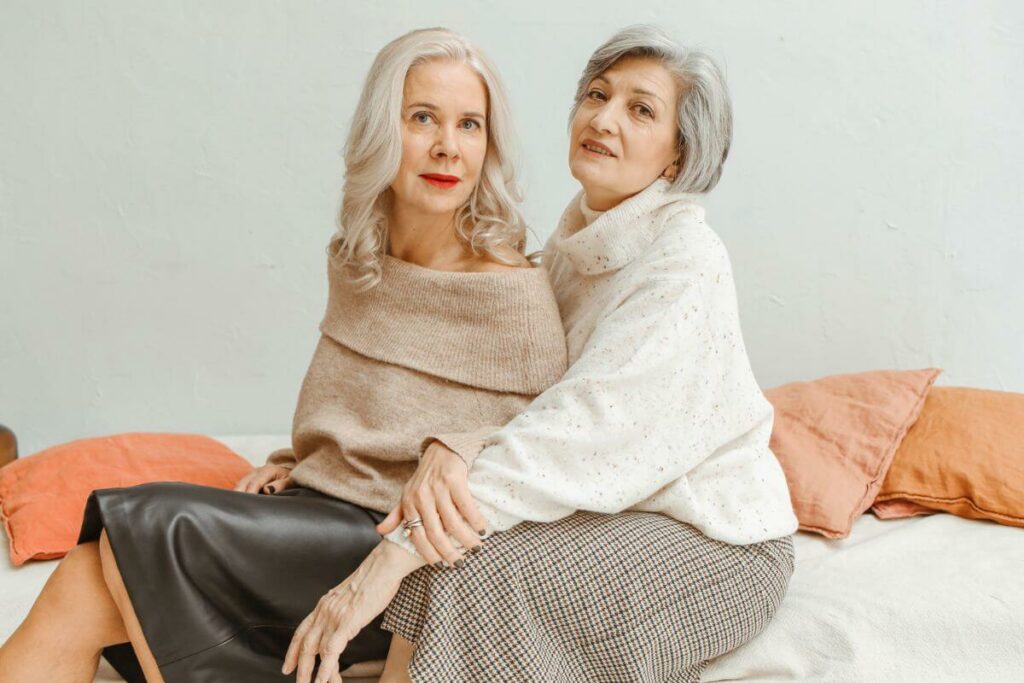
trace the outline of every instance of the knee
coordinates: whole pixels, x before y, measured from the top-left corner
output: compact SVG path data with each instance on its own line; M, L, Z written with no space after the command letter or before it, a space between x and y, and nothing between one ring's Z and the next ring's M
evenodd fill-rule
M91 542L77 545L70 550L61 561L43 588L39 602L48 610L56 610L61 613L75 609L82 602L83 596L99 582L102 583L99 555L97 543Z

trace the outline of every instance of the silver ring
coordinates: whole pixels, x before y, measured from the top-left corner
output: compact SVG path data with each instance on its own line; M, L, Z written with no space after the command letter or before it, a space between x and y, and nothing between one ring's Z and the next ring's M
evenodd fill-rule
M413 528L423 526L422 519L418 518L417 519L403 522L402 524L404 531L403 533L405 537L410 536Z

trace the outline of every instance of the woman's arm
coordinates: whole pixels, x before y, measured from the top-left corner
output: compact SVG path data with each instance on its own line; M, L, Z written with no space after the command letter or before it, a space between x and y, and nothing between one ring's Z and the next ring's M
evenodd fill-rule
M423 561L386 541L382 541L359 566L355 572L321 598L316 607L297 628L284 659L282 673L289 674L297 670L297 683L309 683L315 663L317 654L322 662L316 678L317 683L339 680L339 658L347 645L358 633L384 610L397 592L403 578L424 565Z
M650 276L596 326L577 360L560 382L542 394L521 414L494 435L476 459L469 477L470 490L493 531L508 528L524 520L553 521L579 510L616 513L655 497L645 508L657 509L657 494L678 481L722 447L734 443L739 451L751 445L740 440L752 433L765 443L752 446L766 448L774 412L755 381L742 339L732 273L725 247L710 230L688 233L684 255L660 276ZM700 511L672 509L671 514L701 527Z
M622 511L651 498L673 484L723 446L753 432L766 449L773 413L753 376L742 340L731 270L724 247L716 237L687 252L688 261L671 270L672 277L649 277L597 324L580 355L562 380L541 394L519 416L487 438L468 475L469 488L478 509L488 521L488 531L504 530L524 520L553 521L582 509L608 513ZM671 514L701 527L700 511L672 509Z

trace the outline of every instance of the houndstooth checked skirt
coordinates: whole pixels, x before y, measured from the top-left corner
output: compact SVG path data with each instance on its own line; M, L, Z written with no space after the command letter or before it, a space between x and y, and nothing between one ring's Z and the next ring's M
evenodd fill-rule
M580 511L555 523L524 523L486 539L482 552L468 556L462 569L425 567L407 576L385 614L382 627L417 644L408 670L414 683L442 682L649 683L696 681L708 661L750 640L770 622L786 592L794 566L792 536L741 547L710 539L689 525L657 513L627 512L612 515Z

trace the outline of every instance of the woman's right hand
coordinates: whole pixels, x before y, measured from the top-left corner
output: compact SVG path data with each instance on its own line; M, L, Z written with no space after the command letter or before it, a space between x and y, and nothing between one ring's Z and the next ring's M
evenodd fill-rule
M249 493L265 493L270 494L295 486L291 478L291 470L282 466L267 464L256 468L244 476L236 485L233 490Z

